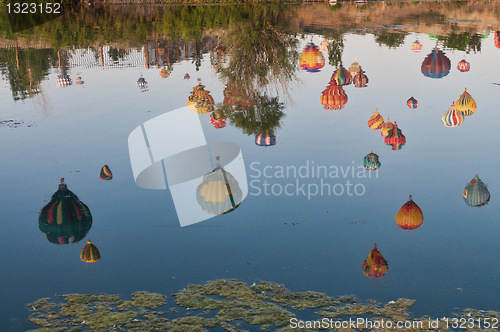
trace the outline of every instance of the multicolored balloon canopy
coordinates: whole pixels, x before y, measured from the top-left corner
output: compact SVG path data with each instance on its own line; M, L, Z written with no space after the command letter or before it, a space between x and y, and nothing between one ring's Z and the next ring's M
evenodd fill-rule
M455 109L460 112L465 116L469 116L473 114L477 110L477 106L475 101L467 91L465 88L464 92L455 103Z
M412 97L407 100L407 104L410 109L414 109L418 108L418 101L412 96L410 96Z
M383 277L387 273L388 269L388 263L382 255L377 249L377 245L376 243L371 251L368 256L365 260L362 267L364 274L369 277L378 278Z
M389 115L388 117L388 121L382 124L380 131L382 137L387 137L388 134L391 129L392 129L394 125L389 120Z
M353 76L353 82L356 88L368 87L367 86L367 85L369 81L367 76L363 70L361 68L360 72L359 70L355 76Z
M453 103L443 116L442 119L442 123L447 127L456 127L463 123L465 118L463 114L455 109L455 106L454 101Z
M259 146L272 146L276 144L276 135L275 137L273 130L269 130L264 133L255 136L255 144Z
M100 179L103 180L111 180L113 177L112 173L108 166L106 165L105 165L101 168L100 175Z
M348 100L348 97L341 85L338 85L336 80L332 77L328 86L322 93L320 99L321 105L322 103L324 109L331 110L338 110L343 109Z
M361 67L357 61L356 61L352 63L349 69L349 72L353 78L358 72L362 71L361 70Z
M423 222L423 215L422 211L418 206L412 199L412 197L410 194L409 199L399 210L396 215L395 219L397 224L400 228L408 230L412 230L417 228L421 226Z
M187 72L183 77L184 80L189 80L190 78L190 76Z
M218 110L213 112L210 115L210 123L213 124L216 129L220 129L225 127L226 125L226 119L223 115L221 111Z
M193 90L188 98L187 107L192 111L199 114L204 114L209 113L214 111L214 105L215 103L213 98L210 94L210 91L206 90L204 85L202 85L199 79L199 84L193 88Z
M463 189L463 197L466 204L473 207L480 207L485 205L489 203L490 198L490 194L486 186L479 178L477 174L476 175L467 186Z
M319 49L314 43L311 42L307 44L302 53L299 60L299 64L301 68L308 72L319 72L321 68L323 68L325 64L325 59L322 52Z
M380 129L382 129L383 124L384 126L384 121L382 116L379 114L377 110L376 110L374 114L368 121L368 127L373 130Z
M97 262L101 258L100 253L96 246L92 244L90 239L88 239L88 241L84 248L82 249L80 257L82 261L89 263Z
M236 179L228 172L224 170L221 166L217 166L213 171L205 175L201 184L198 186L196 194L197 202L204 211L210 214L219 215L231 212L239 206L243 198L243 194Z
M412 47L411 48L413 52L420 52L422 49L422 45L419 41L418 39L416 40L412 43Z
M470 71L470 66L469 62L468 62L464 59L462 59L457 65L457 69L461 72L466 72Z
M76 243L84 238L92 226L92 217L87 206L81 202L75 194L68 189L62 178L58 191L54 193L49 203L44 206L41 210L39 218L39 228L46 236L49 241L53 243L60 244Z
M165 65L160 71L160 73L159 74L162 79L168 78L170 75L170 71L166 69Z
M332 78L336 81L338 85L342 86L351 84L352 82L352 77L348 70L343 67L342 63L340 63L340 65L338 69L333 73Z
M377 170L381 165L381 163L379 161L379 156L372 151L367 155L365 156L363 161L364 165L364 168L367 170Z
M384 140L385 144L390 145L393 151L394 150L400 150L405 143L406 143L406 139L401 130L398 128L396 123L395 123L392 129L389 130L387 135Z
M432 78L442 78L448 75L450 71L451 66L451 62L446 56L444 52L436 48L429 54L427 56L422 63L421 67L421 71L424 76Z
M66 87L72 85L72 81L69 75L63 74L61 74L57 76L56 81L56 86L60 88L62 87Z

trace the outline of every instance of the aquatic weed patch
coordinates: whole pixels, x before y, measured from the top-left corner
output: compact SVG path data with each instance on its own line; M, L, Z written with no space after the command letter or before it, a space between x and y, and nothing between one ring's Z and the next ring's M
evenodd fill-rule
M35 332L76 331L157 331L182 332L201 332L208 331L217 326L227 331L249 331L243 327L250 327L252 331L256 330L285 332L298 331L347 331L364 330L364 327L352 328L335 328L333 323L363 318L366 323L376 326L390 322L393 328L370 328L365 330L388 331L451 331L445 321L441 319L432 320L436 324L431 324L431 317L425 316L416 320L408 310L416 300L400 299L384 304L369 299L366 303L357 303L357 299L351 295L334 298L322 293L308 291L293 293L282 284L263 281L259 284L248 285L242 281L222 279L207 282L203 285L192 284L174 294L176 306L164 311L155 310L167 304L167 296L158 293L138 292L132 294L132 300L122 300L118 295L98 294L72 294L62 295L63 302L54 301L49 298L40 299L27 305L31 312L29 321L41 327ZM292 327L291 320L299 321L298 315L306 309L316 309L314 320L318 323L324 319L332 323L329 327ZM452 315L456 319L465 318L499 318L500 312L466 309L459 314ZM397 327L396 322L422 322L418 325L402 329ZM488 331L478 326L468 330L473 331Z

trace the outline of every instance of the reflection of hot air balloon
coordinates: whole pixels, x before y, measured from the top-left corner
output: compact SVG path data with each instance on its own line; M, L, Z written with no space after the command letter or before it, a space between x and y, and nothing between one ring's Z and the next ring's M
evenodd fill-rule
M475 101L467 91L466 88L463 94L462 94L455 104L455 109L460 112L465 116L469 116L473 114L477 109L477 106Z
M57 87L66 87L72 85L72 81L69 75L63 74L61 74L57 76L56 83Z
M92 217L87 206L81 202L75 194L68 189L62 178L57 192L53 194L51 201L42 208L39 217L39 228L46 236L49 241L53 243L59 244L76 243L86 236L92 225Z
M365 275L370 277L379 278L383 276L387 273L388 269L388 264L387 262L377 248L377 246L375 243L374 247L364 262L362 268Z
M495 32L494 42L496 47L500 49L500 31L496 31L498 32Z
M341 86L348 85L352 83L352 77L348 70L343 67L341 62L340 65L338 69L333 73L332 78L336 80L337 84Z
M321 103L324 107L322 108L329 110L338 110L343 109L348 100L348 96L347 95L341 86L337 84L336 80L332 77L328 86L322 93L320 99Z
M190 75L187 73L186 73L183 78L185 80L189 80L190 79Z
M90 263L96 262L101 259L99 251L95 245L91 243L91 239L88 239L86 246L82 249L80 257L82 261L84 261Z
M390 145L392 146L392 150L400 150L405 143L406 143L406 139L401 130L398 128L396 123L395 123L392 129L389 130L387 135L384 140L385 144Z
M373 130L377 129L381 129L384 123L384 121L381 115L379 114L377 110L376 110L374 114L368 121L368 127Z
M144 79L142 75L141 76L137 81L137 86L140 88L141 92L145 92L148 91L147 81Z
M108 166L106 165L104 165L101 170L100 173L100 179L103 180L111 180L113 177L112 173Z
M255 144L259 146L272 146L276 144L276 135L275 137L273 130L269 130L264 133L255 136Z
M84 83L84 82L81 77L77 77L76 82L75 84L78 85L83 85Z
M421 210L416 203L412 200L411 194L409 197L409 201L404 204L399 210L396 215L396 222L399 227L403 229L412 230L417 228L421 226L423 222L423 214Z
M215 111L210 114L210 119L211 117L210 123L213 124L216 129L224 128L226 125L226 119L222 114L220 111Z
M381 165L380 161L379 163L379 158L377 154L373 153L373 151L370 152L372 153L370 153L364 157L364 168L368 170L374 170L378 169Z
M456 127L463 123L464 119L464 115L460 112L455 109L455 104L453 103L445 114L443 115L442 120L443 124L447 127Z
M382 125L380 131L381 129L381 136L385 137L388 135L389 129L390 131L393 127L392 121L391 123L389 120L389 115L388 117L388 121L383 124Z
M427 56L422 63L421 67L421 71L424 76L432 78L440 78L444 77L449 74L451 66L451 61L448 59L443 51L437 49L433 49L431 53L427 55Z
M457 69L461 72L468 72L470 69L470 64L464 59L462 59L457 65Z
M230 212L237 208L241 203L243 195L238 183L234 177L230 173L225 171L221 166L217 166L214 170L203 177L203 182L198 186L196 196L198 203L203 210L209 214L220 215Z
M414 109L418 108L418 102L413 96L407 100L407 104L410 109Z
M328 45L329 45L327 41L326 42L325 38L321 44L321 51L323 52L327 52L328 50Z
M368 78L363 70L362 69L354 76L353 77L353 82L355 86L355 87L359 88L366 87L368 82L369 82Z
M420 43L418 39L416 40L412 43L412 48L411 46L412 51L416 52L420 52L422 49L422 44Z
M165 66L160 70L159 76L160 74L160 77L164 79L169 77L170 76L170 72L167 70Z
M473 207L479 207L488 204L490 198L490 194L487 188L479 178L477 174L471 181L464 189L463 193L463 197L466 204Z
M302 53L299 60L300 67L308 72L319 72L321 68L323 68L325 64L325 59L322 53L316 45L312 43L307 44Z
M349 74L350 72L352 78L353 77L361 70L361 67L357 61L356 61L352 63L349 69Z
M193 90L188 98L187 106L190 110L199 114L204 114L209 113L214 111L214 98L210 95L210 91L206 90L204 84L203 86L200 81L198 85L193 88Z

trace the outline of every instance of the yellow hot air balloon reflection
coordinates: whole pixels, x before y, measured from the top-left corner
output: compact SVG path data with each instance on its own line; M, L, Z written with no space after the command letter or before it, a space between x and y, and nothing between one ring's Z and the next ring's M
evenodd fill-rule
M196 196L198 203L203 210L209 214L220 215L230 212L237 208L240 204L243 198L243 194L236 179L228 172L224 170L221 166L217 166L214 170L203 177L203 182L198 186Z
M399 210L396 215L396 222L399 227L403 229L412 230L417 228L421 226L423 222L423 215L422 211L418 206L412 199L412 197L410 194L409 199Z

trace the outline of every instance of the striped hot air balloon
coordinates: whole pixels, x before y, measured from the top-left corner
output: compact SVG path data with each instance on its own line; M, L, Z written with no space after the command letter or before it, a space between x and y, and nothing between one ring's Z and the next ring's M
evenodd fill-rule
M100 173L100 179L103 180L111 180L113 177L112 173L108 166L106 165L104 165L101 170Z
M255 144L259 146L274 146L276 143L276 135L275 137L273 130L269 130L264 133L255 136Z
M451 62L446 56L444 52L436 48L429 54L427 56L424 60L421 66L421 71L424 76L432 78L442 78L448 75L451 67Z
M72 85L72 81L69 75L63 74L61 74L57 76L56 81L56 86L59 87L67 87L71 85Z
M364 262L362 267L364 275L375 278L379 278L383 276L387 273L388 269L388 263L382 255L377 248L377 244L375 244L374 247Z
M361 67L357 61L356 61L352 63L349 69L349 73L351 74L351 77L354 77L357 73L361 71Z
M100 253L96 246L92 244L90 239L88 239L88 241L84 248L82 249L80 257L82 261L89 263L97 262L101 258Z
M465 118L463 114L455 109L455 106L454 101L453 103L445 114L443 115L442 120L443 124L447 127L456 127L463 123Z
M490 194L486 186L479 178L477 174L476 175L467 186L463 189L463 197L466 204L473 207L480 207L485 205L489 203L490 198Z
M54 193L49 203L44 206L41 210L39 218L39 228L46 236L49 241L53 243L60 244L76 243L84 238L92 226L92 218L90 211L86 205L82 203L74 193L70 191L64 183L64 179L62 179L58 191Z
M464 92L455 103L455 109L460 112L465 116L469 116L473 114L477 110L477 106L475 101L467 91L465 87Z
M169 69L168 71L164 65L162 69L161 69L159 74L162 79L168 78L170 75L170 73Z
M368 121L368 127L373 130L380 129L381 129L384 123L384 121L382 117L378 112L377 109L374 114Z
M418 206L412 199L412 197L410 194L409 199L399 210L396 215L395 219L397 224L400 228L408 230L412 230L417 228L421 226L423 222L423 215L422 211Z
M413 96L407 100L407 104L410 109L414 109L418 108L418 102Z
M381 136L385 137L387 136L389 131L393 128L393 126L392 122L389 121L389 115L388 117L388 121L383 124L380 130L381 130Z
M369 81L367 76L363 70L361 68L360 72L359 70L355 76L353 76L353 82L356 88L368 87L367 86L367 85Z
M343 109L348 100L348 97L341 85L338 85L335 79L332 77L327 88L323 91L321 96L320 101L324 109L331 110L338 110Z
M379 161L379 156L371 151L371 153L370 153L364 157L363 164L364 162L364 168L368 170L374 170L378 169L381 165L381 163Z
M340 65L338 69L333 73L332 78L336 81L338 85L342 86L351 84L352 82L352 77L348 70L343 67L341 62Z
M299 64L301 68L308 72L319 72L321 68L323 68L325 64L325 59L322 52L319 49L314 43L311 42L307 44L302 53L299 60Z
M470 64L464 59L462 59L457 65L457 69L461 72L466 72L470 71Z
M204 211L210 214L219 215L231 212L239 206L243 198L243 194L236 179L228 172L224 170L221 166L217 166L213 171L205 175L201 184L198 186L196 194L197 202Z
M392 150L400 150L405 143L406 143L406 139L401 130L398 128L396 123L395 123L392 129L389 130L387 135L384 140L384 142L392 147Z

